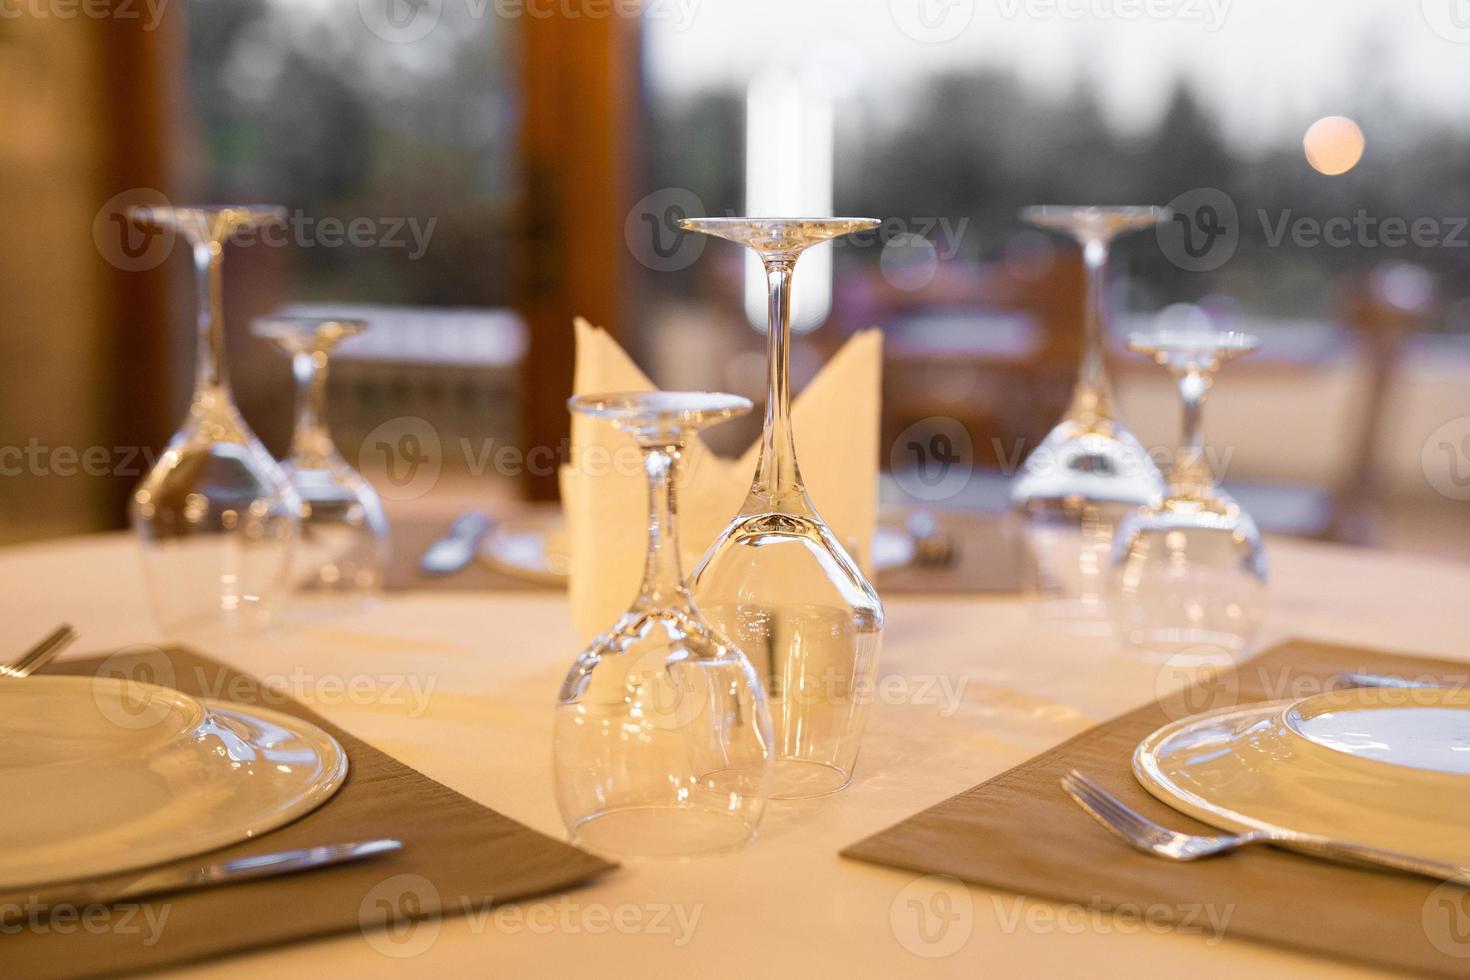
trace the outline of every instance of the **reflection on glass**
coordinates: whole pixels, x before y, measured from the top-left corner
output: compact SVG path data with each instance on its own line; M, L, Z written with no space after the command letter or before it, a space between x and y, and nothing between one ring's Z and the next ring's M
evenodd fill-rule
M283 208L232 205L228 207L144 207L130 210L131 220L173 230L190 245L198 279L198 352L195 387L187 417L156 465L133 493L131 520L142 542L148 584L160 626L172 634L186 634L257 629L266 625L288 586L291 557L302 508L300 497L275 461L245 423L232 399L225 373L221 280L224 242L237 231L284 219Z
M1022 210L1024 221L1069 235L1081 245L1086 272L1082 356L1078 379L1067 412L1025 461L1011 488L1011 505L1024 519L1044 618L1070 629L1105 633L1108 556L1114 525L1129 509L1158 501L1164 489L1163 477L1140 443L1118 417L1105 365L1106 272L1111 241L1119 235L1154 226L1167 217L1167 209L1152 207L1077 207L1045 205Z
M1249 515L1224 491L1216 486L1205 455L1200 416L1216 370L1229 360L1256 348L1256 338L1236 332L1160 332L1132 335L1129 346L1167 368L1175 378L1183 404L1183 435L1169 478L1168 492L1161 502L1138 509L1120 523L1113 561L1118 571L1114 615L1120 637L1127 647L1176 662L1195 660L1207 662L1244 650L1259 626L1264 606L1266 562L1258 530Z
M743 652L702 618L683 582L675 524L677 472L687 439L698 429L748 412L752 403L738 396L698 392L659 392L577 397L570 401L571 410L607 420L634 438L642 450L649 491L648 551L640 594L629 610L576 659L561 688L555 719L554 768L558 806L576 844L621 857L669 858L690 856L742 846L754 837L770 784L771 722L758 677Z
M764 681L774 721L777 757L773 799L817 797L844 788L853 776L876 672L883 620L881 600L848 553L816 512L801 480L790 421L789 356L792 273L801 251L815 244L879 224L865 218L701 218L682 221L682 227L732 240L754 249L763 261L769 288L768 396L761 453L753 484L741 511L723 531L692 576L690 588L708 620L748 653Z
M302 317L272 317L255 321L254 332L275 342L290 357L297 388L297 418L286 470L305 504L294 574L295 585L311 598L373 595L381 586L389 549L388 525L379 496L370 484L344 460L333 442L326 423L327 368L330 352L343 340L361 333L367 325L361 320Z

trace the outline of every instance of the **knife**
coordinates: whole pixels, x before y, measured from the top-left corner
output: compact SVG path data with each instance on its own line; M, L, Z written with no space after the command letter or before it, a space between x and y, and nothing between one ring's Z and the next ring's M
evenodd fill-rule
M421 558L420 567L424 575L441 576L461 571L474 557L481 541L491 528L493 523L485 511L473 510L460 515L452 524L446 534L431 544Z
M401 849L402 843L392 838L326 845L237 858L226 861L151 872L130 880L81 883L57 886L47 895L34 897L33 901L50 907L65 906L109 905L164 894L234 884L239 882L298 873L376 857Z

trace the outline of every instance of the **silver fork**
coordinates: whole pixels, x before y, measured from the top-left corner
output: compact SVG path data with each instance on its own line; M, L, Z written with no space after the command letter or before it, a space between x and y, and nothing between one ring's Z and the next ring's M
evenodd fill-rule
M1275 830L1258 830L1235 834L1191 835L1160 826L1130 808L1075 768L1062 778L1061 785L1074 801L1106 828L1141 852L1178 861L1189 861L1229 852L1247 845L1261 843L1285 847L1329 860L1385 867L1438 880L1470 885L1470 869L1438 861L1315 836Z

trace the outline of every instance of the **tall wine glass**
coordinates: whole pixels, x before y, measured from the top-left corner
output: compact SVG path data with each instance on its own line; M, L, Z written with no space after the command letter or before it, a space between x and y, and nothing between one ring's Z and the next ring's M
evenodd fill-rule
M754 249L763 261L769 288L768 395L759 463L745 503L702 560L691 579L691 590L710 622L746 651L762 676L771 706L777 757L772 798L791 799L821 796L844 788L852 779L876 674L883 619L881 599L816 511L802 483L790 421L789 358L792 273L800 253L812 245L879 224L867 218L698 218L681 221L683 228L732 240Z
M160 626L172 634L249 631L265 626L288 589L292 552L302 509L302 500L282 470L241 417L231 395L225 371L221 276L224 242L236 232L284 219L284 209L272 206L225 206L221 207L136 207L128 213L135 222L172 229L190 245L196 271L198 298L198 348L195 386L185 422L132 496L131 518L142 544L148 583Z
M276 343L291 359L297 390L296 402L297 418L286 470L305 504L294 577L297 586L308 598L369 598L380 589L389 554L388 524L379 495L369 483L345 461L332 440L326 421L328 355L340 342L363 332L367 325L361 320L309 317L268 317L254 321L253 332Z
M1189 331L1133 334L1129 346L1167 368L1175 378L1183 405L1183 437L1170 472L1168 493L1161 501L1133 512L1120 523L1112 562L1118 569L1114 614L1120 637L1127 647L1176 663L1194 660L1205 664L1243 651L1259 627L1264 607L1266 560L1255 521L1215 482L1206 458L1200 416L1216 371L1226 362L1257 347L1256 337L1236 332Z
M634 438L641 451L649 489L648 550L642 587L631 608L576 659L561 688L555 719L554 768L558 806L575 842L597 851L625 857L680 858L740 847L755 836L769 786L771 746L770 718L758 677L742 651L704 620L684 584L675 525L677 474L686 440L698 429L748 412L752 403L738 396L703 392L658 392L581 396L568 402L573 411L608 421Z
M1041 206L1025 208L1020 217L1031 224L1066 234L1081 245L1086 273L1082 354L1078 377L1068 410L1026 460L1011 487L1011 506L1024 517L1043 603L1042 616L1063 627L1091 632L1107 632L1107 555L1116 522L1131 509L1159 501L1164 489L1163 477L1149 455L1118 415L1105 363L1106 273L1111 243L1117 236L1154 226L1168 217L1168 209L1153 207Z

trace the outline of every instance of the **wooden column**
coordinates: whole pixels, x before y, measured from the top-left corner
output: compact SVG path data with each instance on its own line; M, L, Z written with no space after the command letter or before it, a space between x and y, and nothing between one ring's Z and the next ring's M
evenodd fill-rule
M580 315L618 335L624 323L634 260L624 242L623 226L631 201L632 173L641 109L639 74L639 21L615 15L601 18L524 17L518 22L522 33L521 230L517 270L518 308L529 328L530 344L523 368L523 427L526 450L546 445L559 453L569 430L565 401L571 391L573 364L572 317ZM527 474L527 490L532 499L555 499L556 475L544 473Z

